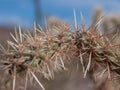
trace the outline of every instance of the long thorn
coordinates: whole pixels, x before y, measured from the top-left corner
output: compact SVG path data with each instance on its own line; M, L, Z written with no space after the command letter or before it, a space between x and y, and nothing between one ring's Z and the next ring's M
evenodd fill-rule
M34 29L35 41L36 39L36 33L37 29L35 21L34 24Z
M107 63L107 64L108 76L109 80L111 77L110 70L109 63Z
M74 21L75 29L78 30L77 20L76 16L76 12L74 8Z
M16 43L18 43L18 41L16 37L11 33L10 34L12 38L13 38Z
M1 43L0 45L0 49L1 51L5 51L5 49L3 45Z
M16 80L16 66L14 66L14 71L13 82L13 89L11 90L15 90Z
M46 64L48 72L51 78L53 78L52 74L48 65L49 64Z
M82 55L80 51L80 60L82 65L83 73L85 72L85 67L83 61Z
M59 55L60 59L63 69L65 69L65 66L63 60L61 56L60 57Z
M22 44L22 34L20 26L19 25L19 31L20 41Z
M85 30L85 22L84 18L82 14L82 12L80 12L80 15L82 23L82 30Z
M25 90L27 90L27 86L28 76L28 72L27 70L26 75L25 86Z
M18 42L19 44L19 39L16 27L15 29L15 35L16 39Z
M30 72L37 82L43 90L45 90L45 89L41 83L32 71L30 71Z
M87 73L88 72L90 68L91 62L92 51L91 50L89 57L89 59L86 69L84 73L84 79L86 77Z

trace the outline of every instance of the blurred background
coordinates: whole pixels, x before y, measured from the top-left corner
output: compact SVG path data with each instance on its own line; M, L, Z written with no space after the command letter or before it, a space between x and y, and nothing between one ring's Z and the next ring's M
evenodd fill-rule
M86 25L88 25L92 23L93 21L95 10L96 8L100 8L100 9L105 11L105 15L107 15L111 13L118 14L120 13L120 1L118 0L0 0L0 33L4 33L9 34L5 31L8 30L8 31L14 28L19 26L19 25L24 28L29 28L34 25L33 24L35 21L37 24L44 25L45 18L54 17L56 17L67 21L71 23L72 25L74 22L73 12L74 8L76 11L77 19L79 26L81 23L80 16L80 12L82 13L86 22ZM100 12L102 12L101 10ZM7 38L6 36L5 38Z
M74 23L74 18L73 11L75 8L76 12L77 20L79 25L81 25L80 12L83 15L87 26L96 22L96 20L100 15L104 15L105 16L104 21L102 24L102 29L104 33L110 32L115 33L116 28L115 26L117 25L118 27L120 24L120 0L0 0L0 43L1 43L5 44L6 40L10 39L10 32L13 32L15 27L21 26L22 29L30 29L33 25L34 22L41 25L42 26L44 26L45 22L45 18L54 17L64 20L72 24ZM70 75L68 79L68 76L64 75L56 77L54 78L56 79L48 82L51 83L47 90L91 90L95 90L94 84L90 77L83 79L79 74L81 73L77 71L72 72L71 70L71 77ZM114 27L115 27L115 28L111 29L109 28ZM36 87L36 90L38 89L38 90L40 89ZM81 78L78 79L79 75ZM107 31L110 29L112 31ZM58 78L62 78L63 79L58 79ZM112 36L108 36L109 38ZM65 84L62 82L66 82ZM30 88L27 89L30 90ZM65 74L67 73L62 73ZM64 89L62 88L65 87ZM72 88L75 87L77 88ZM58 87L59 85L59 89Z
M93 15L93 12L96 7L100 7L104 9L104 10L107 14L110 13L120 13L120 1L118 0L0 0L0 25L3 26L17 26L19 25L23 27L29 27L34 24L33 23L33 22L42 23L42 22L45 16L46 17L54 16L72 22L73 22L74 18L73 17L73 10L76 9L76 13L78 18L79 24L80 22L80 13L81 11L83 15L87 24L90 23Z

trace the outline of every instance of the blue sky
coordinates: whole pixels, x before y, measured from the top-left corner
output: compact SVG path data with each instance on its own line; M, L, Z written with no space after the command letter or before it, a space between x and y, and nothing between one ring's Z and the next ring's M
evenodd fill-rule
M91 23L89 22L91 21L94 8L98 6L102 6L107 14L115 12L120 13L120 1L118 0L41 0L41 7L44 16L55 16L68 21L72 22L74 21L73 14L73 10L75 7L77 16L78 18L79 23L80 21L80 13L81 11L87 23ZM29 26L32 25L35 20L34 7L33 0L0 0L0 24L17 25L25 26Z

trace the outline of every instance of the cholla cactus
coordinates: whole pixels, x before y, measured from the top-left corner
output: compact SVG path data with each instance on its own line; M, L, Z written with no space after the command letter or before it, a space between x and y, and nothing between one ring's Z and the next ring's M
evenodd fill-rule
M76 60L80 61L83 69L84 77L85 78L88 72L92 72L92 74L96 77L100 76L104 76L107 72L107 77L111 77L112 79L112 75L115 73L119 74L120 68L120 59L118 55L114 52L113 51L113 46L103 38L105 36L101 36L98 31L97 28L90 27L86 30L84 30L85 28L83 27L79 30L75 24L76 30L76 32L72 31L69 26L64 24L62 24L53 26L51 26L55 28L45 28L48 30L44 30L43 31L41 27L37 28L35 26L33 34L28 31L29 32L23 32L19 27L19 32L15 31L15 35L11 34L11 35L14 40L15 41L7 41L8 43L8 47L7 51L1 44L2 57L4 57L1 59L2 69L3 70L8 72L9 76L13 78L13 90L15 90L16 79L19 77L23 77L25 81L25 90L26 90L28 81L32 81L34 78L43 90L46 90L38 79L37 76L43 76L48 79L53 79L54 77L54 72L59 72L66 69L66 64L68 65L70 61L71 63ZM96 30L91 30L91 29L95 29Z
M3 54L4 59L0 62L3 64L3 70L7 70L9 74L13 76L14 80L13 81L13 90L14 90L15 86L15 80L17 77L18 76L22 74L22 76L26 75L26 81L28 77L29 76L33 76L42 88L44 89L44 88L38 80L36 76L35 77L35 73L39 73L40 77L42 75L47 79L55 77L54 76L54 71L57 72L62 70L65 69L65 65L64 64L65 60L69 59L69 57L67 54L69 51L71 47L71 43L72 44L75 37L73 33L69 29L69 27L67 27L63 24L60 28L56 27L57 28L51 31L50 29L49 29L45 31L44 32L40 26L40 29L34 28L35 29L34 33L29 33L31 32L26 33L22 32L20 28L19 27L19 32L15 32L15 37L12 33L11 35L14 40L14 42L12 41L8 41L8 46L9 46L7 50L6 51L4 47L1 47ZM24 84L27 84L27 80L26 83ZM30 73L31 75L29 75ZM26 89L26 86L25 87Z

